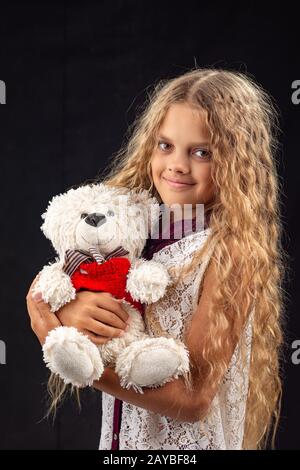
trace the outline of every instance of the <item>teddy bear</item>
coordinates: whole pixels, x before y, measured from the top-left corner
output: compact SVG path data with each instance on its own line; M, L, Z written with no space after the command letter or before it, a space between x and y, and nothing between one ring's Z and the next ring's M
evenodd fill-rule
M42 216L43 222L41 229L44 234L51 242L58 256L41 270L33 291L41 292L43 300L48 303L53 313L75 298L78 291L82 289L110 292L115 298L123 299L122 305L130 317L130 326L123 336L113 338L103 345L96 345L85 335L73 327L60 326L50 331L43 346L43 358L50 370L66 383L79 387L91 386L93 382L101 377L105 367L114 367L123 388L131 388L143 394L143 387L158 387L189 372L189 353L184 343L177 339L163 336L157 337L147 334L143 317L143 306L156 302L161 298L172 281L167 269L161 263L143 259L141 255L149 234L149 228L158 220L160 209L157 199L151 196L147 190L136 190L112 187L102 182L84 185L53 197Z

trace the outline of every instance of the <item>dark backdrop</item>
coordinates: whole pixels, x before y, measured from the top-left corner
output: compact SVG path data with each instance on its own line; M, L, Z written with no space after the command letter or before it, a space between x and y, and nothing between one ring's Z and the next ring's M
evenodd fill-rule
M300 78L297 38L299 12L295 8L273 3L272 7L228 1L221 6L197 1L174 2L106 1L95 2L12 2L0 4L0 79L6 83L6 104L0 107L1 205L1 252L0 339L6 343L6 364L0 365L0 449L94 449L98 446L101 418L101 393L89 391L84 393L82 413L78 412L75 405L68 401L60 410L54 425L44 420L47 373L42 361L40 346L30 329L26 309L25 297L32 279L53 254L48 242L40 231L41 215L51 197L84 180L94 178L107 164L110 155L118 150L128 127L132 122L150 87L159 79L173 77L196 65L224 67L251 73L273 96L281 111L282 134L281 138L280 173L284 191L283 199L285 232L284 245L291 257L291 276L287 287L291 299L287 313L288 321L282 418L277 439L277 449L300 448L298 425L300 414L299 404L298 367L291 362L292 341L300 337L299 306L299 284L296 271L300 251L295 242L299 239L298 208L299 164L298 135L300 106L291 102L292 82Z

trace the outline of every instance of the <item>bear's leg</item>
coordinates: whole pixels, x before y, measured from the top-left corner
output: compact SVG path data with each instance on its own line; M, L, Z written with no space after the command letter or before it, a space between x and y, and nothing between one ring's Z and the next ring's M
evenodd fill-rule
M50 331L43 346L44 360L47 365L52 372L59 375L66 384L71 384L78 387L89 386L102 375L104 369L102 359L99 351L96 345L91 342L88 337L72 327L58 327Z
M161 338L149 338L137 341L128 346L117 358L115 369L120 378L121 385L125 388L133 387L137 391L143 394L142 387L158 387L175 378L188 372L189 370L189 354L184 344L171 338L159 337Z

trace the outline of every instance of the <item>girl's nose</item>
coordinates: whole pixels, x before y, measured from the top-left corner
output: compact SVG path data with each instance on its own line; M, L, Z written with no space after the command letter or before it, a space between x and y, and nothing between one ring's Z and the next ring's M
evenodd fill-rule
M168 168L169 171L185 173L188 173L190 170L190 165L189 158L185 156L182 154L173 154L167 164Z

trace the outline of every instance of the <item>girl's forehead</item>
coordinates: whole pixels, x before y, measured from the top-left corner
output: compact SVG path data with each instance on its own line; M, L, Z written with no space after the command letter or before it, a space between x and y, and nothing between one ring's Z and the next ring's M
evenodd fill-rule
M157 136L171 140L180 139L188 140L194 143L206 143L210 141L210 132L206 123L206 119L205 112L199 108L199 110L187 104L182 104L178 103L170 106L157 132Z

